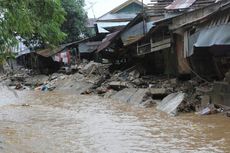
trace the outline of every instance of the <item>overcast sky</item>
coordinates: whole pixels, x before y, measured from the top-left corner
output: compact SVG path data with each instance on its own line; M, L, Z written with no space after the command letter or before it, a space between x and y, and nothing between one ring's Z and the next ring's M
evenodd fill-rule
M118 6L128 0L85 0L86 4L85 9L88 13L88 17L91 18L92 18L95 16L92 14L95 14L96 19L97 18L108 12L114 8ZM147 3L151 0L144 0L144 3ZM94 13L92 12L94 11Z

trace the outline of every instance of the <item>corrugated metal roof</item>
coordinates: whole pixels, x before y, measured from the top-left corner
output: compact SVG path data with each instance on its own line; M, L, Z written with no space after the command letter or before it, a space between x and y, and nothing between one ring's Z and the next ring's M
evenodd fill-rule
M101 44L97 49L97 52L99 52L103 50L108 47L111 43L113 38L114 38L118 35L120 31L116 31L116 32L109 34L104 38Z
M176 9L182 9L189 8L192 4L193 6L193 3L197 0L176 0L169 5L170 6L165 7L165 9L173 10Z
M165 11L165 7L169 5L174 1L172 0L151 0L151 2L146 11L147 14L151 14L152 17L154 17L154 16L158 18L156 19L163 18L164 18Z
M154 22L152 21L148 22L144 24L143 21L131 27L125 31L121 34L121 38L124 45L125 46L126 46L135 42L143 37L144 37L144 36L145 32L147 32L145 33L149 32L149 31L153 26L154 28ZM144 28L143 30L143 25L145 25L145 29ZM145 31L144 33L144 29Z
M119 16L120 13L117 13L119 11L125 7L129 6L130 4L135 3L142 6L142 2L141 2L138 0L128 0L126 1L112 10L98 18L98 21L107 20L122 19L127 19L125 20L129 19L130 20L136 16L139 11L138 11L134 13L130 13L126 14L122 13L120 14L123 14ZM144 6L146 6L145 4Z
M107 31L106 28L117 27L125 26L130 22L98 22L97 25L99 34L100 33L109 33L108 29Z
M84 42L80 43L78 48L81 54L82 53L91 53L95 51L96 49L97 51L97 47L101 44L101 41L94 41L92 42Z
M60 52L66 48L67 47L71 45L80 43L81 42L86 40L88 39L84 39L82 40L66 44L61 45L53 49L51 48L49 48L37 51L36 53L39 55L43 56L44 57L49 57L54 55Z
M45 57L49 57L61 51L66 47L64 46L63 46L53 49L48 48L48 49L41 50L36 52L37 54L42 56Z
M128 13L130 14L124 13L118 13L120 14L116 13L114 14L108 13L106 14L102 17L99 19L98 18L98 22L103 21L111 21L115 20L124 21L129 21L136 17L137 14L135 13Z

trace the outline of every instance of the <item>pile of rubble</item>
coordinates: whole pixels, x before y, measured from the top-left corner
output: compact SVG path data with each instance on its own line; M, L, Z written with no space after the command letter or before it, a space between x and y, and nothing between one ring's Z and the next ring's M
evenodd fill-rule
M92 62L84 62L79 65L75 66L74 71L76 73L69 73L65 74L65 72L59 73L55 73L49 76L43 75L34 75L30 70L22 69L16 73L3 77L7 85L19 90L27 89L43 91L47 91L60 90L70 92L76 94L83 94L87 95L91 94L113 99L117 101L120 101L144 107L151 107L155 106L160 110L164 111L175 116L179 112L197 112L201 115L205 115L222 112L226 112L230 110L229 108L215 102L212 97L213 93L213 87L215 90L215 83L207 82L194 77L193 79L184 81L177 78L170 78L166 76L146 76L144 69L141 65L134 66L122 71L110 71L110 64L103 64L90 61ZM226 74L226 82L230 80Z
M140 106L148 107L157 106L161 110L168 108L166 112L170 114L177 114L177 112L198 112L198 114L203 115L225 112L229 110L229 108L218 104L213 101L211 97L213 92L214 83L207 82L198 78L194 78L190 80L182 81L176 78L169 78L165 76L147 76L143 75L143 68L139 65L134 66L126 70L122 71L109 72L108 65L105 69L105 65L100 64L91 62L84 68L80 71L85 77L89 79L95 77L99 77L99 79L92 81L93 85L81 94L96 94L106 98L111 98L117 101L121 101ZM162 104L167 105L162 109L160 107Z

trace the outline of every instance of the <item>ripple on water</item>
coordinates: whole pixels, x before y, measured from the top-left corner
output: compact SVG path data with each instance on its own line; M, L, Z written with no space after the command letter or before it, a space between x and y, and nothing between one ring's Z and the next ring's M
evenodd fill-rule
M1 145L6 152L80 152L93 153L91 152L105 153L131 153L174 152L196 152L200 153L211 152L230 152L230 124L228 119L222 116L215 116L201 117L190 114L177 117L170 117L163 113L159 112L152 108L150 109L137 108L126 104L103 99L96 96L82 96L68 95L61 93L53 93L28 92L20 94L19 98L11 101L11 97L5 98L13 104L0 107L0 135L4 141ZM24 107L19 103L29 103L30 107Z

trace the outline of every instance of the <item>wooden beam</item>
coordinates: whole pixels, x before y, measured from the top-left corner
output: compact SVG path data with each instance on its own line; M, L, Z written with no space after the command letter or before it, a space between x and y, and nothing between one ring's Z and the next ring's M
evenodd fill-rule
M158 51L168 48L172 47L171 46L171 44L169 43L167 44L162 45L152 48L151 47L151 52L155 52Z
M171 39L169 38L167 39L153 43L151 41L151 48L158 47L158 46L166 44L171 42Z

